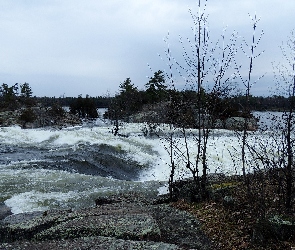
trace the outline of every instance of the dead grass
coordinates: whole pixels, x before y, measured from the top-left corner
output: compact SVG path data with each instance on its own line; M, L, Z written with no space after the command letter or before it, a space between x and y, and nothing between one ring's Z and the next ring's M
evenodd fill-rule
M202 229L214 243L217 249L228 250L238 250L243 249L256 250L277 249L275 250L295 249L295 236L291 239L287 241L281 241L276 238L269 238L266 242L258 243L253 241L253 233L258 220L274 213L282 215L286 214L282 201L281 195L277 189L277 185L274 185L274 181L268 177L261 179L261 176L255 177L251 176L250 195L244 184L240 183L232 188L229 195L234 198L234 205L226 206L222 199L204 201L199 203L186 203L183 199L171 204L176 208L188 211L196 216L196 217L202 224ZM294 213L288 213L288 216L295 219Z

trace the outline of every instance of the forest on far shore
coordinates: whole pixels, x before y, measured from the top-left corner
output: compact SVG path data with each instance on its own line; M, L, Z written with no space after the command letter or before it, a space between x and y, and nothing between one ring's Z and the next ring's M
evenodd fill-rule
M285 110L289 102L289 98L287 97L276 95L266 97L260 96L250 96L250 103L252 110L259 111L280 111ZM57 102L64 106L69 106L79 98L77 97L36 97L36 96L32 98L38 103L40 103L46 106L51 106ZM110 104L115 97L99 96L94 97L90 97L94 102L97 108L108 108ZM241 103L241 104L245 102L245 98L242 96L235 96L229 98L235 103ZM187 92L183 90L179 93Z
M15 100L21 100L25 99L27 105L30 98L29 105L40 105L46 107L51 107L57 104L64 107L66 106L71 107L82 99L82 100L89 99L96 108L108 108L113 104L116 99L120 98L125 90L121 91L115 96L100 96L92 97L88 95L84 97L80 95L76 97L41 97L33 96L33 91L28 83L20 84L21 88L16 88L17 84L10 86L3 83L0 89L0 110L14 110L18 108L22 102ZM249 100L250 106L252 111L284 111L290 102L289 97L279 96L281 95L266 96L268 97L250 95ZM134 105L138 108L146 104L154 103L159 95L158 91L163 91L163 89L159 90L155 89L153 94L150 87L145 90L138 90L131 82L130 78L127 78L124 83L128 82L136 91L132 93L131 99L133 99ZM236 110L246 105L246 100L245 96L239 95L234 96L229 96L223 99L232 107L235 107ZM174 90L174 94L182 98L191 98L195 96L196 92L192 90ZM165 88L165 92L164 96L168 97L171 90ZM165 100L156 100L160 102Z

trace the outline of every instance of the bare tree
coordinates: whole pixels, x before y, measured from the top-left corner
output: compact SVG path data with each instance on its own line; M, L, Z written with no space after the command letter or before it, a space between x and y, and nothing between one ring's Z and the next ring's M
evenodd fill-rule
M283 55L286 61L286 64L281 64L277 66L278 72L275 77L277 81L279 88L283 90L283 94L288 97L289 102L283 114L283 126L281 132L281 139L280 141L282 145L279 153L280 166L282 167L285 177L285 191L286 197L285 202L285 206L289 211L292 207L292 199L294 192L294 139L294 126L295 96L295 35L293 30L290 37L285 45L281 47Z
M167 62L170 72L166 74L171 87L173 90L177 78L174 69L186 85L196 92L196 100L192 103L187 103L187 105L192 105L195 111L195 122L194 126L197 128L197 132L193 134L195 157L190 157L192 149L188 146L188 140L189 136L183 125L181 132L184 139L183 147L174 144L178 157L181 156L186 169L191 173L195 184L195 188L203 200L208 194L206 189L208 168L207 161L207 155L208 139L215 124L214 113L217 106L217 100L229 94L233 87L233 81L237 73L233 66L233 62L236 52L237 35L234 33L230 36L229 41L226 41L225 30L218 41L214 43L211 41L210 34L208 27L208 17L206 13L207 0L202 5L200 0L198 2L198 11L196 15L190 10L189 10L193 23L192 30L193 34L192 39L187 38L185 42L180 36L180 43L183 49L183 57L180 61L175 59L172 55L167 36L166 40L167 46L166 54ZM175 171L175 161L171 160L171 176ZM208 99L209 94L215 98ZM171 144L172 140L170 137L169 141ZM173 157L172 153L169 157ZM174 120L171 120L172 125Z
M250 184L249 180L247 176L246 165L246 153L247 145L248 129L249 119L251 118L251 114L250 99L252 86L263 76L259 77L258 79L254 81L252 80L253 66L254 60L262 54L260 53L256 54L256 49L260 42L263 35L263 29L261 32L257 40L256 35L256 31L258 22L260 21L255 14L254 18L250 16L252 23L253 33L250 45L244 38L243 44L241 45L241 49L249 60L248 76L245 79L241 74L241 66L236 63L236 66L238 70L238 75L240 80L245 88L245 93L244 95L246 100L246 104L242 108L243 115L244 119L244 123L243 127L242 134L238 133L238 135L242 137L241 153L242 163L242 171L244 179L248 189L248 194L250 194ZM251 53L247 53L248 50Z
M280 93L281 95L286 96L288 101L281 115L277 114L270 118L271 127L267 129L260 137L255 139L255 143L251 143L247 140L243 141L245 143L244 147L248 149L256 166L254 170L260 170L263 168L265 171L264 178L260 180L262 188L265 187L266 178L276 187L276 193L273 194L272 201L278 200L280 204L284 203L286 210L290 212L292 208L294 200L294 144L295 140L294 135L295 129L294 125L295 119L294 115L295 107L295 39L294 32L292 32L291 36L285 45L281 46L283 57L285 58L286 64L281 63L274 65L275 71L275 78L277 85L276 94ZM256 193L257 198L260 198L262 207L265 206L265 196L264 189L262 189L259 195Z

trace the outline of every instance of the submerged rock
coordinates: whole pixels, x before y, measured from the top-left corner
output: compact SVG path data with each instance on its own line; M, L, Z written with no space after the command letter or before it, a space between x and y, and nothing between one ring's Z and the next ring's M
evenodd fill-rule
M244 129L245 123L246 121L246 129L252 131L257 130L258 127L257 120L256 118L246 118L248 119L241 117L231 117L225 120L224 128L230 130L238 130L240 131Z

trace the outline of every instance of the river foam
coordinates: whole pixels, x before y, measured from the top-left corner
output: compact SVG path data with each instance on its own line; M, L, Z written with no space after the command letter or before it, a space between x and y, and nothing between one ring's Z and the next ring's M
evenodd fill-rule
M43 129L30 129L24 130L19 127L10 127L0 128L1 155L0 170L0 201L11 207L13 213L18 213L36 211L43 211L48 209L75 208L85 207L93 205L95 197L122 192L140 190L144 192L165 192L165 186L170 174L169 138L173 132L174 154L173 159L176 164L176 178L183 178L192 176L185 168L186 158L186 148L189 148L189 157L193 163L197 153L196 140L197 130L187 130L188 137L185 141L181 130L175 128L170 130L168 125L163 125L159 128L160 137L155 136L149 137L142 136L145 124L124 124L119 131L123 136L115 136L111 133L112 127L99 122L99 126L66 128L61 130ZM80 173L71 168L71 162L76 158L83 169L83 160L89 164L89 153L84 155L83 150L90 150L90 154L95 155L99 145L105 145L112 148L112 154L138 163L139 170L139 177L137 181L118 180L110 176L97 176ZM235 131L213 130L208 140L207 157L208 172L213 173L217 172L227 174L241 174L241 139ZM272 137L258 132L249 132L248 139L250 145L265 145L270 148L273 144ZM249 160L247 167L250 172L254 163ZM60 168L60 164L66 167L68 163L68 169Z

